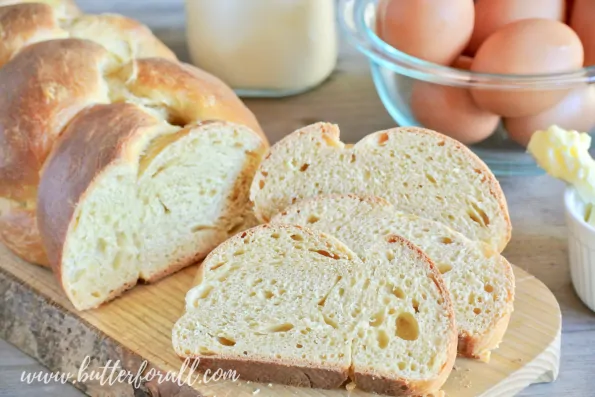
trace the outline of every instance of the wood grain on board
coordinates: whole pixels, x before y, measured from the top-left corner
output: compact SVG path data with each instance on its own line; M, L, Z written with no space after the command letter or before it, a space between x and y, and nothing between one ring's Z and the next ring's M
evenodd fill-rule
M179 371L182 363L171 348L171 330L174 323L183 312L185 292L191 287L196 267L190 267L156 284L138 286L114 301L95 310L77 312L65 297L52 274L46 269L24 263L1 246L0 254L0 297L4 302L0 317L0 335L38 359L52 369L76 374L88 354L94 358L87 371L105 365L110 360L121 360L123 368L136 373L143 360L161 372ZM560 348L561 316L557 302L549 290L538 279L515 266L517 285L515 308L508 331L500 348L493 353L489 364L473 360L457 359L456 367L444 388L447 395L461 397L483 396L490 397L511 395L532 383L553 381L557 376ZM262 396L338 397L347 395L346 391L326 391L242 382L241 376L239 382L223 381L192 385L194 389L148 381L144 386L147 395L168 395L182 391L189 396L252 396L255 392ZM130 384L101 385L99 381L88 381L78 387L91 394L108 393L120 396L136 395ZM355 390L351 396L368 395Z

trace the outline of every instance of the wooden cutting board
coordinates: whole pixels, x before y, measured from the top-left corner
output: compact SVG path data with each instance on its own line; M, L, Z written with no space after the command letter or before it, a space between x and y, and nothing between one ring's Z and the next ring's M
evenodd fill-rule
M161 372L179 371L182 363L174 353L171 346L171 327L183 311L185 294L191 285L196 269L194 265L154 285L140 285L111 303L93 311L77 312L63 295L54 277L49 270L28 264L16 258L0 243L0 336L35 358L51 370L73 373L75 378L87 355L93 358L84 373L88 374L109 363L119 360L122 368L136 373L146 359L148 366L145 373L153 368ZM458 358L454 371L444 387L447 396L465 397L478 396L511 396L534 382L552 382L557 378L560 352L561 315L557 301L544 284L520 268L515 267L516 283L515 311L505 338L499 349L493 353L489 364ZM245 382L240 378L237 382L223 381L200 384L196 383L191 387L171 383L145 382L136 390L128 383L103 384L98 380L75 383L77 387L91 395L110 396L258 396L282 396L325 397L364 396L369 395L355 390L350 392L307 389Z

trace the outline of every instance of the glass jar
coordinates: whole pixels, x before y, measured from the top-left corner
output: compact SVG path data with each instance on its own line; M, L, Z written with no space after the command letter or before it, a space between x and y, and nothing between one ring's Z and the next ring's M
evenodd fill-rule
M232 87L240 96L253 97L281 97L303 92L318 85L328 77L335 67L338 51L335 21L335 0L186 0L186 24L187 40L192 62L197 66L219 77Z

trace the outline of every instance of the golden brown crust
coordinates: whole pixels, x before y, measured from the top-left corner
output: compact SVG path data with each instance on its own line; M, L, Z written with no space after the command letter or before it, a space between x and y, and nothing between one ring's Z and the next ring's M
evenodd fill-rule
M49 266L49 262L47 258L37 226L36 219L35 209L22 209L16 208L8 211L0 217L0 236L4 244L16 254L23 259L32 263L44 266Z
M202 372L208 369L215 371L220 368L224 370L235 370L241 381L251 381L263 383L272 383L283 384L291 386L302 387L326 389L335 389L340 387L348 378L348 368L340 369L332 369L315 367L308 364L295 363L295 364L280 363L269 361L263 361L246 360L241 358L231 357L227 358L223 357L197 357L199 360L198 370Z
M37 215L39 228L49 261L56 275L60 278L62 253L66 243L66 236L77 205L94 179L125 151L128 141L136 135L145 133L151 128L158 124L158 120L130 104L119 103L107 105L96 105L78 114L65 131L48 160L43 171L43 177L39 187Z
M35 197L36 187L39 181L39 172L55 140L72 117L86 106L107 101L107 92L104 85L101 72L102 64L107 61L107 52L100 46L88 41L66 39L33 44L22 51L10 62L0 69L0 114L0 187L0 196L18 200L30 200Z
M172 123L181 125L204 120L223 120L244 125L258 133L266 143L266 138L255 117L230 88L214 76L187 64L181 64L158 58L150 58L138 60L125 66L115 75L119 80L125 83L127 90L134 95L141 98L146 98L160 104L167 104Z
M101 45L118 58L118 62L125 63L135 58L158 57L175 61L177 57L168 47L155 37L148 27L137 21L118 14L107 14L91 15L87 14L75 18L63 24L64 28L72 38L87 39L95 42Z
M0 0L0 7L15 5L25 5L33 3L43 4L49 6L55 10L57 16L61 18L69 18L74 17L81 14L81 12L74 0Z
M36 42L41 41L67 37L67 32L60 27L55 10L50 6L46 4L34 3L29 3L6 6L2 7L0 3L0 30L2 33L2 39L0 42L0 67L7 63L13 56L24 47Z

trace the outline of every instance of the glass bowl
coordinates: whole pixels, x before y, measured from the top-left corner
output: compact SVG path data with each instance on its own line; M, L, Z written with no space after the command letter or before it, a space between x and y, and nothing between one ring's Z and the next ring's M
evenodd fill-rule
M444 86L488 90L513 94L515 92L536 92L548 90L568 90L595 82L595 66L562 73L534 75L512 75L477 73L431 63L406 54L392 47L380 39L374 32L376 5L379 0L339 0L338 15L338 23L344 37L369 59L374 83L384 105L397 124L404 126L422 126L413 115L410 104L411 88L416 81L423 81ZM522 146L509 139L501 121L494 133L483 141L469 147L484 160L496 175L524 175L541 173L535 162Z

